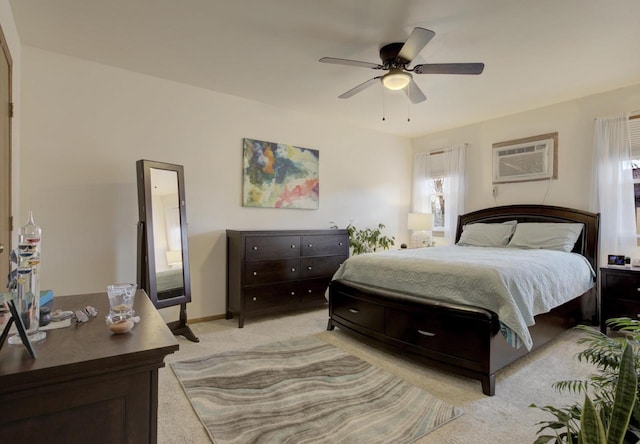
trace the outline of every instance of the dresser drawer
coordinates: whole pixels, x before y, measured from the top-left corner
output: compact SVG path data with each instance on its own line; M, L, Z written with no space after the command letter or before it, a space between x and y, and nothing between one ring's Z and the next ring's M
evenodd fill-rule
M301 270L302 278L312 278L324 276L332 276L337 270L342 262L346 261L346 256L325 256L321 257L303 258Z
M380 332L384 332L384 307L379 305L359 300L345 295L337 294L332 301L332 311L334 315L356 324L374 331Z
M278 236L250 236L246 238L245 245L245 255L247 260L257 260L300 257L300 245L301 237L293 235L280 235Z
M484 353L481 339L477 334L477 330L470 328L469 320L450 315L439 315L432 313L422 313L418 311L407 311L395 309L387 309L385 317L385 334L390 337L431 351L451 354L461 358L473 361L482 361ZM456 326L452 335L451 325Z
M274 307L282 307L289 306L298 302L299 298L301 297L300 286L299 282L286 282L275 284L246 288L244 293L245 301L245 309L247 312L268 309Z
M348 255L348 235L339 235L306 235L302 237L302 253L304 256L335 255Z
M623 274L615 274L607 273L604 277L604 281L603 286L606 290L607 299L621 299L634 300L640 302L640 275L636 276L636 271Z
M289 259L285 260L277 260L254 262L248 262L245 264L244 285L255 285L273 282L296 280L300 278L300 259Z
M624 317L628 317L634 319L640 319L640 301L636 302L628 300L613 299L615 300L607 300L603 305L603 322L611 318Z
M302 281L301 283L302 303L313 303L314 301L323 302L327 302L325 295L327 289L331 279L329 276L325 278L313 279Z

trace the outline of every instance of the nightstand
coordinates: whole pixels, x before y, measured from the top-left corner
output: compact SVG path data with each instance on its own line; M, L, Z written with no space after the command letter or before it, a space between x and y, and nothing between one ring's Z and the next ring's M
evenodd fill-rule
M622 317L628 317L634 319L640 318L640 269L634 268L601 267L601 318L600 327L602 332L606 334L606 320L611 318Z

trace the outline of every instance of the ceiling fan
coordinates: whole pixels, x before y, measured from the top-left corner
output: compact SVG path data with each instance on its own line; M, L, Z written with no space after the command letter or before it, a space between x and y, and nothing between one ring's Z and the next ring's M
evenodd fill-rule
M346 59L327 57L320 58L319 62L368 68L378 70L387 70L386 74L375 77L362 83L339 96L339 98L349 98L380 80L387 89L394 90L404 90L411 102L415 104L426 100L426 96L415 82L411 73L418 74L467 74L478 75L482 73L484 68L484 63L456 63L434 64L420 64L409 68L408 66L417 55L435 35L435 32L424 28L416 27L405 42L385 44L380 50L381 64Z

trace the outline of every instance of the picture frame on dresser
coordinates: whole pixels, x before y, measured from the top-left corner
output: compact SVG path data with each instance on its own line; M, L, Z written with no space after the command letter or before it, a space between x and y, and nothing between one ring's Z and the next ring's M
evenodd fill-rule
M287 310L316 307L327 304L325 292L335 272L349 254L349 237L346 229L331 229L329 230L244 230L227 230L227 277L226 300L226 320L237 316L239 328L243 328L246 316L281 312Z

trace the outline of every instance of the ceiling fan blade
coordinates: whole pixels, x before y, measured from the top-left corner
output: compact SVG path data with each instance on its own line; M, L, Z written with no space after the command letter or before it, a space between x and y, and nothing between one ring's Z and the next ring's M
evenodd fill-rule
M413 68L413 72L417 74L470 74L477 75L482 73L484 68L484 63L447 63L445 64L427 64L417 65Z
M328 57L324 57L319 60L319 62L343 65L354 66L375 69L383 69L383 65L373 63L346 59Z
M425 101L426 97L422 91L412 78L408 86L404 88L404 91L412 103L415 104Z
M424 28L416 27L412 32L402 47L398 55L398 57L411 62L426 45L435 36L435 32Z
M382 76L378 76L368 80L362 83L348 91L338 97L344 99L349 98L356 94L372 85L378 80L382 78Z

